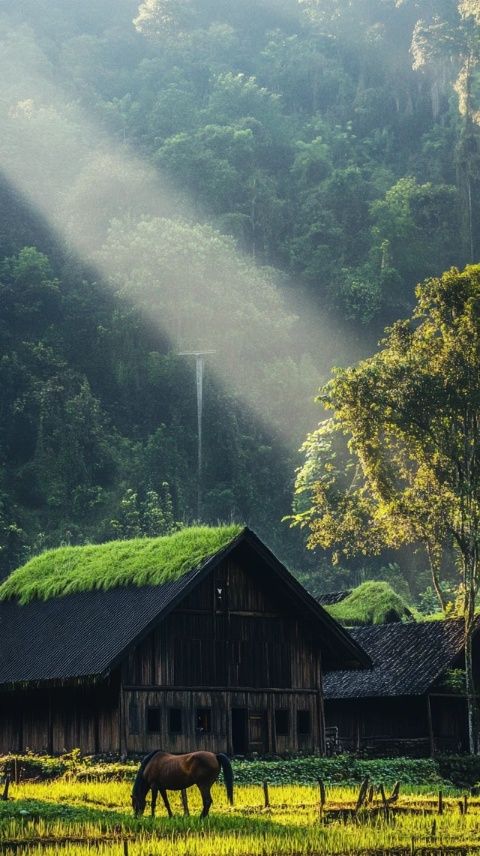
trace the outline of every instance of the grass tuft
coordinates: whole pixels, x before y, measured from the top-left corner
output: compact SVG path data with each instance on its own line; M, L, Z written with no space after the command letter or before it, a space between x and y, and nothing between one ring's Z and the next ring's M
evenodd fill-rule
M190 527L164 537L115 541L97 545L66 547L49 550L33 558L20 568L12 572L0 586L0 600L17 598L22 605L34 599L45 600L74 593L98 589L109 589L124 586L160 585L177 579L189 571L202 565L211 557L226 547L242 533L244 527L237 525L215 527Z
M411 613L402 599L392 588L388 583L379 581L367 581L356 588L341 602L324 607L332 617L341 623L350 626L381 624L391 621L399 621L403 618L411 617Z

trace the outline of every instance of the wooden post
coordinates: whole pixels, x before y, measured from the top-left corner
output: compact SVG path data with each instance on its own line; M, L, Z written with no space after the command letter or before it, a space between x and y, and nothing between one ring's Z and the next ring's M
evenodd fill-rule
M269 692L267 699L267 737L269 749L273 754L277 753L276 729L275 724L274 701L273 694Z
M443 815L444 806L443 801L443 795L442 791L439 791L438 796L438 813L439 815Z
M123 674L120 677L120 685L118 699L118 747L119 755L122 756L123 755L124 745L123 737L124 733L124 702L123 679Z
M397 801L399 795L400 789L400 781L395 782L395 783L391 794L387 801L390 805L391 804Z
M269 794L268 785L267 781L263 781L263 786L264 800L265 808L269 808L270 807Z
M379 788L384 810L384 815L386 820L388 821L389 817L389 809L385 793L385 791L383 783L382 783Z
M464 801L464 810L463 812L465 816L467 814L468 806L468 798L466 794L465 794L463 799Z
M49 690L48 697L48 714L47 737L48 753L53 756L53 715L52 694Z
M430 695L427 695L427 716L429 737L430 749L430 755L433 757L435 754L435 746L432 715Z
M360 788L360 789L355 809L357 813L364 803L367 795L369 782L369 777L367 776L364 780Z
M15 756L14 761L14 777L15 785L18 785L20 781L20 769L18 764L18 760Z
M322 810L326 802L326 792L324 782L320 779L318 779L320 802L320 806Z
M129 856L128 843L127 839L126 841L125 839L123 842L123 852L124 856Z
M323 756L326 754L325 727L324 696L323 691L322 668L322 663L321 654L319 650L317 657L316 672L317 693L316 694L317 717L318 737L318 753Z

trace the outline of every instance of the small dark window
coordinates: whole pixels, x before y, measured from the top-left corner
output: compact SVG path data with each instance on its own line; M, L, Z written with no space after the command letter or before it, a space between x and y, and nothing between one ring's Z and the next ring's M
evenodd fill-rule
M169 708L169 732L174 734L178 734L182 732L182 713L181 709L177 708Z
M207 708L200 708L196 710L196 729L197 733L211 733L211 709Z
M159 733L161 730L161 708L157 707L151 707L147 709L147 733Z
M289 733L289 713L287 709L277 709L275 712L275 728L277 736L287 736Z
M300 735L309 735L311 732L311 715L309 710L298 710L297 713L297 733Z

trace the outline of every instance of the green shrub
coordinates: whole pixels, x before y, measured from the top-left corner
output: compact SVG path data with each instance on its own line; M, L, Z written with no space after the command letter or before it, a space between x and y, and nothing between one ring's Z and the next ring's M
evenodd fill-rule
M390 785L398 780L404 785L453 785L464 788L472 786L480 780L480 757L462 756L441 756L424 759L403 758L383 759L364 759L349 755L341 755L330 758L311 756L283 759L232 760L236 780L241 784L258 784L266 780L272 784L307 784L322 779L328 784L354 785L361 782L367 775L374 782ZM81 756L77 749L61 757L39 756L31 754L0 757L0 771L12 765L15 757L26 778L53 778L67 775L80 781L89 780L105 781L112 780L133 780L138 769L139 758L120 762L115 760Z

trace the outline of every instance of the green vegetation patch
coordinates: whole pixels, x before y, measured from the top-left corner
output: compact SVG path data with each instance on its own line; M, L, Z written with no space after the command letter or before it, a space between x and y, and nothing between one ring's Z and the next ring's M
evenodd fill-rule
M232 759L236 784L258 785L267 780L271 785L309 784L316 783L319 778L331 785L355 786L368 776L374 782L382 782L390 786L398 780L405 786L458 785L469 787L480 780L480 756L438 756L434 759L395 758L365 759L346 754L333 757L306 756L302 757L259 759ZM22 780L53 780L67 776L68 780L84 782L132 781L137 773L140 758L117 761L93 756L82 756L78 749L70 753L57 757L30 754L0 756L0 771L9 769L13 771L16 758Z
M196 527L186 528L168 536L156 538L144 538L78 547L64 547L44 552L13 572L0 586L0 601L17 597L22 605L36 598L44 600L77 592L126 586L160 585L177 579L189 571L202 565L211 557L226 547L243 532L243 527L238 525L216 527Z
M332 617L341 623L348 626L381 624L393 621L399 621L403 618L411 617L410 611L400 596L386 582L368 581L355 588L343 601L325 607Z

